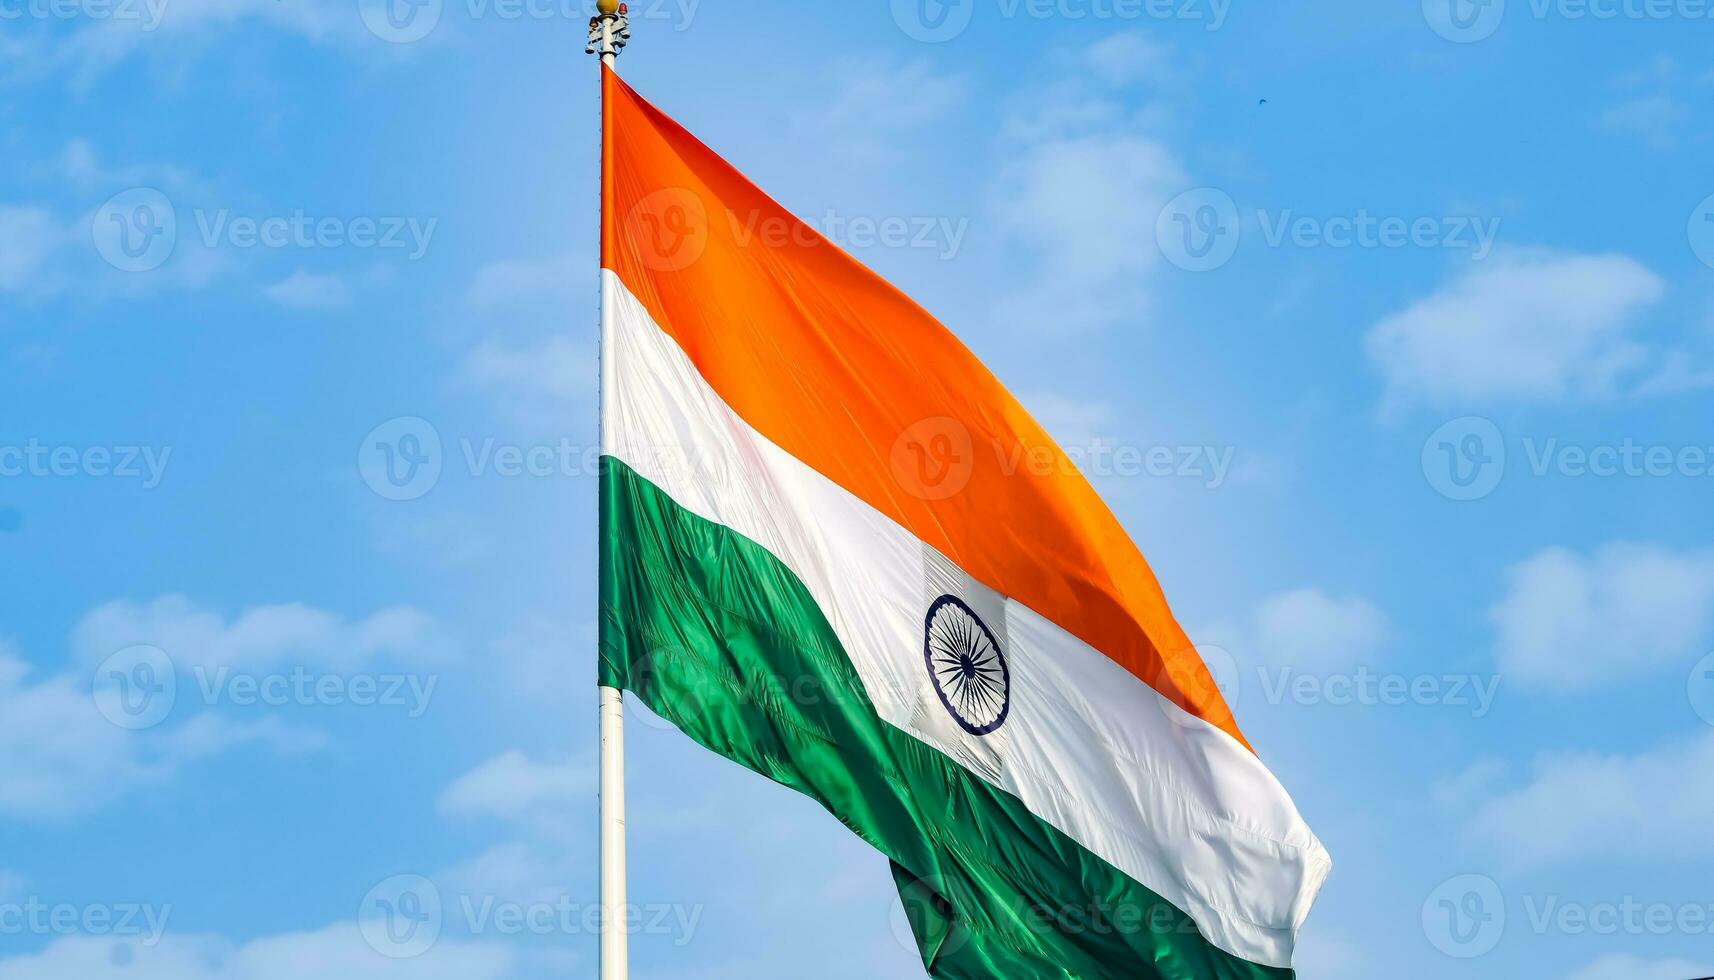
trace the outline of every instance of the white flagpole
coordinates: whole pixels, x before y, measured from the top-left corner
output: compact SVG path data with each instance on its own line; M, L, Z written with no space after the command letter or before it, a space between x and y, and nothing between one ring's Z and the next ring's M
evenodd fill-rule
M602 924L600 951L600 980L627 980L628 966L623 728L622 693L616 688L600 687L599 693L600 735L600 845Z
M600 792L600 899L601 903L600 980L628 980L628 918L625 827L623 701L621 690L603 686L598 689ZM598 54L603 65L611 69L630 36L626 6L618 0L598 0L598 14L591 19L586 53ZM612 306L604 283L602 291L601 328L603 344L608 339Z

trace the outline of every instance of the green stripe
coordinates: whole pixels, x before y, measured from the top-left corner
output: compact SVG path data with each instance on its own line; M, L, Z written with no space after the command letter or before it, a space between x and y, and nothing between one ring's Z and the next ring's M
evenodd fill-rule
M621 462L602 458L600 684L629 690L701 745L816 800L890 859L929 974L943 980L1144 978L1246 980L1290 978L1293 971L1248 963L1211 946L1182 912L1029 812L1024 804L879 718L833 629L803 584L774 555L729 529L691 514Z

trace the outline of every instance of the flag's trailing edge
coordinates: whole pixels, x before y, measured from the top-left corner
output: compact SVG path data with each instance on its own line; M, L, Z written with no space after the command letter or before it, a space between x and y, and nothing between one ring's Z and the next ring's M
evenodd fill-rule
M815 799L889 858L928 973L939 978L1289 978L1294 937L1331 865L1327 854L1246 742L1137 548L1067 457L967 349L925 311L795 218L604 68L602 454L600 684L629 690L704 746Z

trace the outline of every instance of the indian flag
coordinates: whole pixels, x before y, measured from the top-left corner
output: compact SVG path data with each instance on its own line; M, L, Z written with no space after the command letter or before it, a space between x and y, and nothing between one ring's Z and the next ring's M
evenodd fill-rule
M1243 736L1136 545L1063 452L981 363L929 313L779 206L721 158L604 69L603 294L600 684L629 691L706 748L813 798L889 859L927 972L935 978L1290 978L1294 937L1331 865L1327 854Z

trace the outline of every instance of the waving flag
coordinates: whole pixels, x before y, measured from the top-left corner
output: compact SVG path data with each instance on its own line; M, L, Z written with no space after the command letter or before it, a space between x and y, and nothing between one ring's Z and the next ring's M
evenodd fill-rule
M782 208L604 68L601 685L629 690L705 747L815 799L889 858L927 972L937 978L1289 978L1294 936L1331 864L1324 850L1249 746L1134 543L1063 452L963 345L924 310Z

